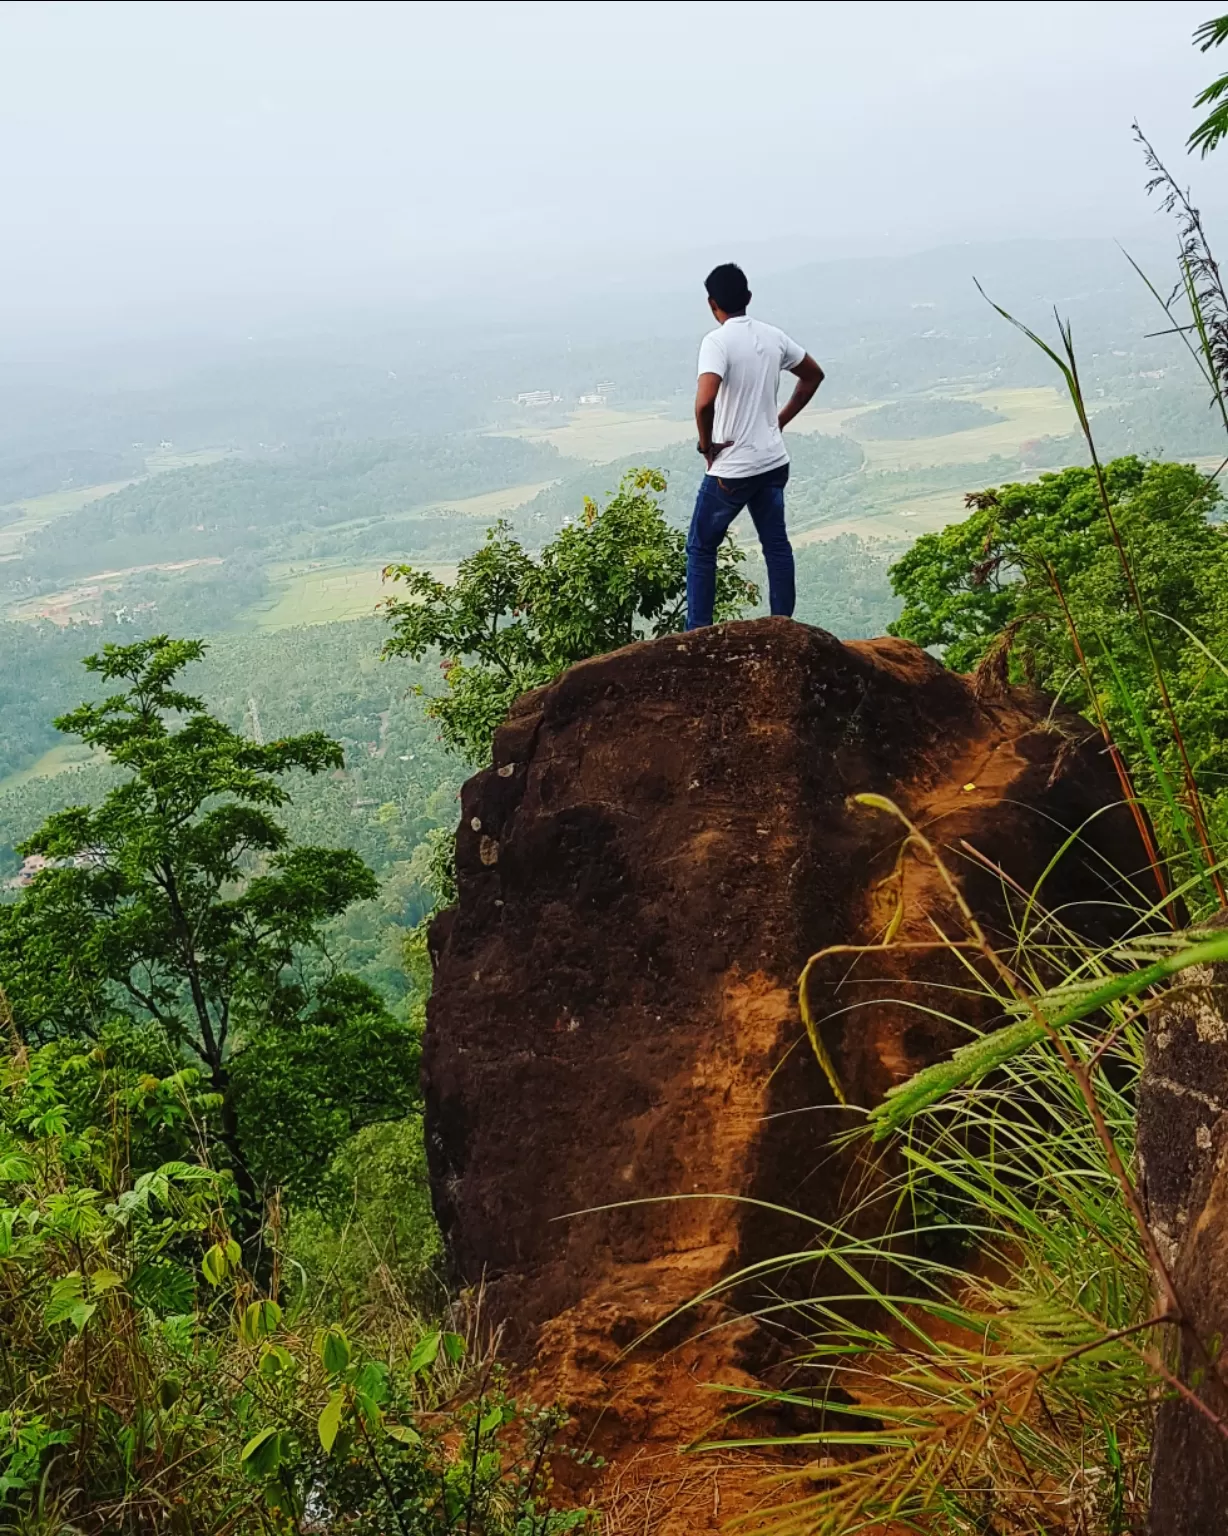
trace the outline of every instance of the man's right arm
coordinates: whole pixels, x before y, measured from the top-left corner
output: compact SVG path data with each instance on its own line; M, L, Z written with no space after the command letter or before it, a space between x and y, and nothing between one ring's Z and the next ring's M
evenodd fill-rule
M695 416L698 434L698 448L709 470L714 460L727 444L714 444L712 440L716 399L722 380L719 374L712 372L704 372L699 374L695 405Z
M719 330L707 334L701 342L698 359L698 380L695 405L695 416L698 434L698 450L703 455L707 469L711 470L714 460L729 443L713 443L713 435L716 399L727 368L727 359Z

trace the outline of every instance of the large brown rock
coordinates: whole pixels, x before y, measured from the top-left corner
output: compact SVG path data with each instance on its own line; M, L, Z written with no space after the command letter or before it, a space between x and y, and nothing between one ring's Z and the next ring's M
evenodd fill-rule
M1192 968L1181 974L1152 1011L1139 1097L1138 1150L1146 1212L1186 1316L1175 1366L1202 1406L1228 1425L1228 964ZM1152 1457L1152 1494L1149 1529L1153 1536L1222 1536L1228 1528L1228 1438L1194 1402L1173 1393L1158 1409Z
M998 688L990 698L912 645L894 639L845 645L819 630L772 618L644 643L582 664L518 703L496 739L493 766L466 784L457 849L460 902L433 930L436 973L424 1056L428 1149L436 1206L459 1279L486 1283L488 1315L508 1319L512 1348L573 1405L601 1448L669 1446L703 1431L718 1406L703 1381L751 1385L781 1351L769 1328L748 1321L696 1336L677 1323L624 1356L644 1330L751 1261L806 1246L815 1222L836 1216L850 1166L828 1147L830 1133L847 1124L801 1030L795 982L808 956L822 946L879 938L894 900L879 884L892 871L903 830L891 817L849 807L851 793L889 795L944 848L981 920L1006 938L1008 887L969 848L1030 888L1072 830L1084 837L1047 877L1044 896L1104 940L1119 921L1115 871L1136 875L1144 861L1129 813L1119 807L1115 775L1086 723L1033 692ZM949 953L912 949L819 970L811 998L847 1099L861 1106L967 1037L943 1016L967 978ZM932 867L905 863L906 938L961 937L958 918ZM989 1012L966 994L959 1005L964 1022L989 1022Z

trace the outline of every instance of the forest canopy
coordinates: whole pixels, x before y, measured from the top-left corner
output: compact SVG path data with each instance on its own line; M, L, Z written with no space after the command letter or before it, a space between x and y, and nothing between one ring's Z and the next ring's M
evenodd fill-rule
M556 478L567 464L553 447L510 436L461 433L383 441L331 442L230 456L216 462L153 474L31 534L21 548L22 560L46 578L202 556L232 556L240 549L263 549L289 536L359 520L370 522L403 515L435 503L461 499L521 482L540 482Z

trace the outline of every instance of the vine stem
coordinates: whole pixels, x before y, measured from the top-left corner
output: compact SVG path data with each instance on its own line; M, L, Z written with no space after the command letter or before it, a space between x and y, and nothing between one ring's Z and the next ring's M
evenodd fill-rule
M390 1511L402 1536L410 1536L401 1515L392 1487L373 1443L361 1409L356 1408L355 1417L357 1421L373 1465L389 1504Z

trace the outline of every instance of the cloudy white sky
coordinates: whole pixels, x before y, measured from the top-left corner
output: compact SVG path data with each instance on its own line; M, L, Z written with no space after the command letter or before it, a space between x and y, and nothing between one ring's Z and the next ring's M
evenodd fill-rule
M0 4L0 324L97 324L151 307L184 311L216 302L409 301L525 280L587 282L709 249L762 247L808 257L980 237L1131 233L1149 218L1129 125L1136 114L1173 161L1183 162L1194 92L1228 62L1193 49L1190 33L1215 7L1176 0L1136 3L675 3L229 4ZM1228 167L1228 150L1189 174L1212 203Z

